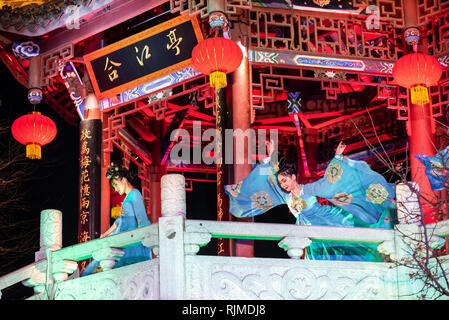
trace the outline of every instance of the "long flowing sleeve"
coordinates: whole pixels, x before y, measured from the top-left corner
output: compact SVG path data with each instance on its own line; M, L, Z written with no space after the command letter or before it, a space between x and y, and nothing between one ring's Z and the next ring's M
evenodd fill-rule
M237 217L251 217L262 214L274 207L285 203L288 195L286 192L281 189L276 180L275 170L270 164L270 158L268 157L260 164L255 167L246 178L236 184L225 186L225 191L228 195L230 199L230 212Z
M395 193L394 184L388 183L383 176L373 171L366 162L353 160L343 157L335 157L329 164L323 177L318 181L304 185L304 193L314 195L328 200L338 207L350 213L363 224L369 225L378 223L380 218L384 215L386 209L394 208L394 201Z
M110 234L113 235L150 224L144 205L142 196L139 190L133 188L122 203L124 214L116 219L117 228ZM152 259L152 249L144 246L140 243L138 243L126 248L123 248L124 254L116 264L114 268L118 268L122 266L147 260ZM98 271L99 267L99 261L93 259L82 272L81 276L86 276Z
M448 176L449 168L449 146L448 146L434 156L430 156L422 154L414 155L425 167L425 172L427 176L432 189L432 190L436 191L445 189L449 184L449 174Z

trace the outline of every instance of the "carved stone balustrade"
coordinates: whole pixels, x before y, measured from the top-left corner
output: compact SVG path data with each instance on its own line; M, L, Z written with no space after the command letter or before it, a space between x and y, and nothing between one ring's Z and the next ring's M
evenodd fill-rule
M420 299L416 292L421 283L411 281L409 275L411 271L407 266L398 266L393 262L333 261L307 260L301 259L304 249L314 240L327 241L356 242L379 245L379 250L388 253L393 260L406 254L408 246L413 243L413 239L422 240L425 235L417 224L398 225L395 229L372 229L322 226L301 226L281 224L187 220L181 215L162 217L154 224L119 234L52 251L50 255L51 263L44 259L0 278L0 290L20 282L34 286L36 294L28 299L196 299L355 299ZM291 259L212 256L201 254L201 248L213 238L222 238L268 240L278 242L280 247L286 249ZM54 275L58 272L70 274L75 262L93 257L102 260L115 260L120 253L119 249L140 242L156 251L157 255L150 260L118 268L107 268L102 272L83 277ZM427 226L429 244L435 248L441 245L443 238L449 236L449 221L443 221ZM449 269L449 259L442 259L444 265ZM49 272L53 275L50 282L45 281ZM51 288L52 295L47 294L46 288Z

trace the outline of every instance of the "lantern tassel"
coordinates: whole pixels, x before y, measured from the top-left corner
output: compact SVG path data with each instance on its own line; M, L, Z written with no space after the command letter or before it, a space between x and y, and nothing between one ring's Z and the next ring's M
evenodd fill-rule
M429 98L428 89L424 86L417 85L419 86L415 86L410 89L411 97L411 103L413 104L420 105L424 105L430 102Z
M27 145L26 146L26 157L30 159L41 159L41 146L37 144L29 144Z
M215 71L210 74L210 85L214 88L219 88L217 89L224 88L227 86L227 82L226 73L219 71Z

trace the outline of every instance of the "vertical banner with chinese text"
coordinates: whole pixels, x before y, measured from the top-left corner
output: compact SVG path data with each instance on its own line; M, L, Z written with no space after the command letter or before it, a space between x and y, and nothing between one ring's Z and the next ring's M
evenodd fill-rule
M79 160L79 203L78 208L79 212L78 219L78 243L85 242L99 237L101 231L100 227L101 221L101 157L102 135L102 122L98 119L89 119L80 121ZM86 261L79 267L83 269Z
M229 183L229 165L226 165L224 160L226 147L225 146L226 139L224 133L228 125L228 115L226 101L226 88L215 88L215 102L216 124L217 135L216 148L218 155L216 168L217 172L217 221L230 221L229 210L229 198L225 195L224 186ZM231 256L231 247L230 239L224 238L218 238L218 256Z

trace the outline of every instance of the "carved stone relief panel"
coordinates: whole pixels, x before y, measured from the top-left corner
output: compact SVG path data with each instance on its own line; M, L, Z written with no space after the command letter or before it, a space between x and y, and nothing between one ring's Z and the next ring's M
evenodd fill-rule
M320 299L394 299L394 288L390 280L392 270L385 264L364 262L326 261L295 261L284 259L235 258L203 256L186 257L186 299L218 299L222 300L233 299L309 299L313 300Z
M149 300L155 300L159 299L159 282L158 259L154 259L149 261L138 263L104 272L102 272L64 282L58 285L55 294L55 299L60 300Z

